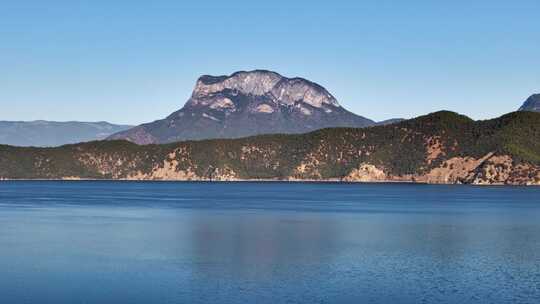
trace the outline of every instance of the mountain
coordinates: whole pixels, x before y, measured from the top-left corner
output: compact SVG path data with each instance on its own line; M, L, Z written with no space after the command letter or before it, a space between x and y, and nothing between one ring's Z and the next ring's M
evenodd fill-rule
M375 125L379 126L384 125L388 125L398 123L403 121L406 119L400 118L392 118L394 119L389 119L382 121L376 122Z
M540 94L535 94L531 96L530 96L519 109L519 111L529 111L540 112Z
M540 113L522 111L508 114L498 118L484 121L474 121L467 117L452 112L443 111L389 125L364 128L331 128L298 135L263 135L238 139L222 139L180 142L160 145L138 145L125 141L99 141L46 149L0 146L0 179L117 179L140 180L291 180L367 182L397 181L401 182L534 185L540 185Z
M108 139L125 139L139 144L166 143L188 140L195 140L217 138L236 138L261 134L285 134L304 133L327 127L362 127L374 125L374 121L354 114L341 107L336 99L325 89L317 84L302 78L286 78L272 71L256 70L248 72L238 72L228 76L203 76L199 78L191 97L182 109L161 120L139 126L113 135Z
M131 128L131 126L121 125L116 125L105 122L64 122L42 121L31 121L27 122L19 121L0 121L0 144L19 146L27 146L48 147L81 142L104 139L112 134Z

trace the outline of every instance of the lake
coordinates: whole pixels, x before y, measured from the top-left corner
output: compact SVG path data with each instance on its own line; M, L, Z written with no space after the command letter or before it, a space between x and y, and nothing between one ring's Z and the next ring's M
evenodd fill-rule
M22 182L0 182L0 303L329 303L540 303L540 188L451 186L399 184L263 183L96 182Z

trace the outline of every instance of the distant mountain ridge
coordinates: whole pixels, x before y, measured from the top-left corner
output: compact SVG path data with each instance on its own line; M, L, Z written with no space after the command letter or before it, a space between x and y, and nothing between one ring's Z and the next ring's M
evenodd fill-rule
M164 119L141 125L129 130L112 135L109 139L124 139L140 144L167 143L185 140L194 140L218 138L235 138L263 134L283 134L304 133L319 129L331 127L363 127L375 125L375 121L354 114L341 107L336 99L322 86L302 78L287 78L275 72L263 70L237 72L229 76L203 76L198 79L192 95L183 108Z
M401 118L395 118L393 119L389 119L381 121L375 123L375 125L379 126L384 125L388 125L398 123L403 121L407 119Z
M534 94L529 97L519 109L521 111L529 111L540 112L540 94Z
M0 121L0 144L16 146L24 146L51 147L82 142L105 139L112 134L131 128L133 126L125 125L118 125L105 122L76 122L78 121L62 122L38 120L36 121Z

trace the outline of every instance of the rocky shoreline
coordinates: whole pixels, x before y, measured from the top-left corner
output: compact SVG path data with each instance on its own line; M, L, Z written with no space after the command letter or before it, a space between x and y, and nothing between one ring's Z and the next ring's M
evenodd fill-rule
M234 179L222 180L200 179L172 180L156 179L106 179L84 178L69 178L49 179L14 179L4 178L0 179L0 183L5 182L19 181L32 182L48 181L69 182L87 181L90 182L94 181L123 182L178 182L188 182L233 183L315 183L313 184L322 183L349 184L407 184L430 185L454 185L485 186L522 186L529 187L540 186L540 182L514 183L472 183L468 184L464 183L438 183L398 179L364 181L366 180L356 181L340 179L305 180L295 179Z
M257 178L246 179L238 177L234 171L228 170L223 174L218 170L210 176L204 177L199 176L193 172L176 169L177 163L165 160L163 167L157 166L149 173L140 172L124 177L110 179L104 178L86 178L78 176L66 176L58 178L44 179L22 179L0 178L0 181L17 180L52 180L75 181L79 180L86 181L150 181L223 182L289 182L312 183L400 183L457 185L461 184L472 185L503 185L526 186L540 186L540 167L522 164L517 166L513 165L512 159L509 155L496 156L492 152L479 159L469 158L455 158L447 160L439 167L433 169L425 174L393 175L371 164L362 164L357 168L353 169L348 175L343 177L313 179L305 179L293 176L282 178L269 178L265 179Z

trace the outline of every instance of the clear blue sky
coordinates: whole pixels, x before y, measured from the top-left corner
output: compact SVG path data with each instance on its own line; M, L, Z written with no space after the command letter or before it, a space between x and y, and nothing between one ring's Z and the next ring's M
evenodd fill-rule
M111 122L136 124L162 118L183 106L190 94L198 76L204 74L229 74L237 70L270 69L287 76L301 76L321 84L337 97L341 104L356 113L377 120L395 117L411 117L442 109L452 110L479 119L495 117L518 108L527 96L540 90L540 1L320 1L151 1L93 0L33 1L0 1L0 120L106 120Z

